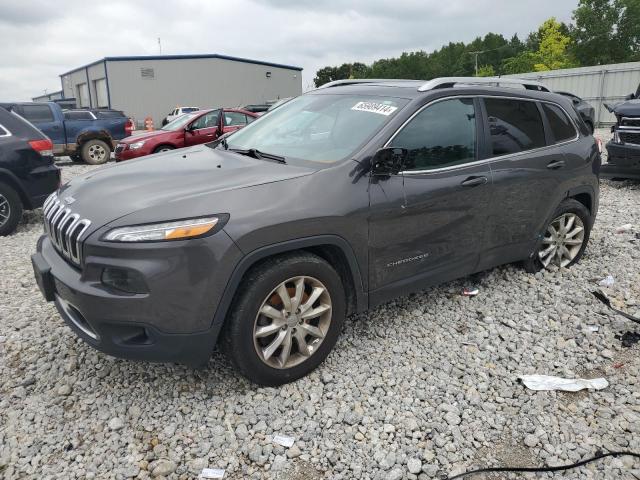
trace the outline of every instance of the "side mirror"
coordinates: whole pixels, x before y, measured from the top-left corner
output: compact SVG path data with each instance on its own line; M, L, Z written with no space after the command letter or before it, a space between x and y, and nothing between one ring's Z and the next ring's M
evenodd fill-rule
M633 93L630 94L625 97L625 100L632 100L636 98L636 95Z
M372 173L375 175L380 175L385 176L398 174L402 169L408 155L408 150L403 148L388 147L378 150L372 158Z
M572 101L574 105L578 105L580 104L580 100L579 100L575 98L573 98Z

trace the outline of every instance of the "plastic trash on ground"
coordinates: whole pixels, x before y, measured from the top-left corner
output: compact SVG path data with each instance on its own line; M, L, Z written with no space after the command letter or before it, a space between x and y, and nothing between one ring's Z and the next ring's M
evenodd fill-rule
M591 389L600 390L606 388L609 384L605 378L587 379L567 379L559 377L543 375L522 375L519 378L526 387L532 390L539 391L557 390L562 391L576 392L585 389Z
M618 234L625 233L633 229L633 225L631 224L626 224L616 228L615 232Z
M595 325L590 325L588 326L587 327L587 331L594 333L599 331L599 326Z
M475 287L465 287L462 291L461 295L462 294L464 296L468 296L470 297L475 296L479 294L479 289Z
M201 472L198 478L201 479L220 479L224 478L225 470L226 469L208 468L204 468Z
M290 448L294 443L294 438L292 437L281 435L275 435L273 438L273 442L278 444L286 448Z
M612 275L606 275L608 276L598 282L598 285L606 287L610 287L614 285L615 281Z

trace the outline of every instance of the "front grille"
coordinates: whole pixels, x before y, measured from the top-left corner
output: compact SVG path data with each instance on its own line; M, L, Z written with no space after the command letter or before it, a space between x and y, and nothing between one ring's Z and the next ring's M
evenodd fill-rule
M620 130L618 131L620 139L623 143L640 145L640 131L626 131Z
M56 194L52 194L45 202L43 206L44 220L44 228L56 250L72 263L80 267L82 256L82 244L83 236L92 223L87 219L81 219L77 213L73 213L70 208L67 208L64 203L58 199Z
M640 127L640 118L624 117L622 117L620 123L621 126L626 127Z

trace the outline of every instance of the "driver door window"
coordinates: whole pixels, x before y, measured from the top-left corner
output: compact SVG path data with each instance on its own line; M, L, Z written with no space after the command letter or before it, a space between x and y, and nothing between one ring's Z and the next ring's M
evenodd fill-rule
M408 149L408 153L405 170L426 171L470 163L476 160L476 119L473 99L467 98L457 98L437 102L427 107L415 116L391 141L389 146Z
M211 112L204 115L195 120L192 125L192 129L197 130L208 128L213 128L218 126L218 118L219 112L215 111L216 112Z

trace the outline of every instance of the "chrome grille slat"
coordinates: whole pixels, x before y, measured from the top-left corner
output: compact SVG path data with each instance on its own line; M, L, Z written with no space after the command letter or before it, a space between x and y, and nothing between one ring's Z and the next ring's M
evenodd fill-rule
M79 214L75 213L69 208L54 194L47 199L43 205L44 223L44 229L55 249L64 257L77 266L80 266L82 261L82 243L84 235L92 223L87 219L82 219Z

